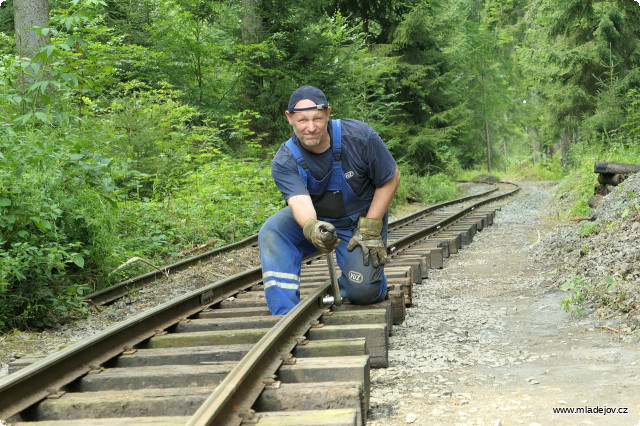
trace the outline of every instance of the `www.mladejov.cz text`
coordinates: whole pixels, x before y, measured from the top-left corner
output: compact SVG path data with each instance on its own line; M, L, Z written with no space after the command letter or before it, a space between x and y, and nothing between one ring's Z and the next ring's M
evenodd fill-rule
M554 414L604 414L602 415L611 414L629 414L628 407L613 407L601 406L598 405L594 406L572 407L553 407L552 409Z

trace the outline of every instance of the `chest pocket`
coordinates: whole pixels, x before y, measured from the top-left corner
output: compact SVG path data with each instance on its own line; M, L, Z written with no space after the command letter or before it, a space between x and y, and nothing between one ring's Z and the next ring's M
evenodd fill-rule
M317 195L311 194L311 198L318 217L321 217L335 219L344 217L347 215L342 191L338 190L329 190Z

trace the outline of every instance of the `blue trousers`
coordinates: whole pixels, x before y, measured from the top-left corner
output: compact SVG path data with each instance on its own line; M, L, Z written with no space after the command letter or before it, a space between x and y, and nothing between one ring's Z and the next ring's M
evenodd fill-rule
M290 208L286 207L269 218L261 228L258 238L265 291L268 307L273 315L287 314L299 301L301 296L299 291L301 264L303 258L318 251L304 236L301 228L294 219ZM348 243L357 228L359 213L353 216L332 221L336 228L340 243L336 250L336 259L342 273L339 279L342 296L348 298L353 304L371 304L383 300L386 294L387 282L383 265L373 268L371 261L368 267L364 265L361 247L356 247L351 253L347 249ZM387 233L387 217L385 216L382 238L386 242Z

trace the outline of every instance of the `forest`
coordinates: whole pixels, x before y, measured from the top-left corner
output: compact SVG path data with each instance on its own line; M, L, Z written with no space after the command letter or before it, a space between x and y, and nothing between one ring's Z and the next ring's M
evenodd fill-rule
M197 245L221 246L255 234L266 218L284 205L270 175L270 162L276 150L292 133L284 115L290 93L307 83L319 87L327 94L333 118L357 118L370 124L382 137L399 164L403 179L392 208L409 200L433 203L457 196L455 182L482 173L526 179L558 180L568 177L575 191L589 195L594 160L640 163L640 5L635 0L319 0L312 2L285 0L3 0L0 7L0 333L16 329L43 328L87 312L81 296L149 270L148 264L125 262L137 256L159 266L176 262ZM587 211L586 197L577 197L572 214Z

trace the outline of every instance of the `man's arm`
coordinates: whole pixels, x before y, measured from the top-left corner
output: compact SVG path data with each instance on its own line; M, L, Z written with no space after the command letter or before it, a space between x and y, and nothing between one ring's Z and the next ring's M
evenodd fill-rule
M286 200L291 209L295 220L301 226L299 227L304 227L304 225L308 219L312 218L316 219L317 217L316 212L311 199L310 195L295 195Z
M389 207L398 188L400 181L400 173L397 166L393 177L375 190L373 199L366 216L367 218L378 219L382 219Z
M303 230L304 237L323 253L329 253L339 245L340 241L337 236L335 228L331 223L317 220L315 209L312 203L311 197L307 195L299 195L290 197L287 201L292 211L294 218Z

